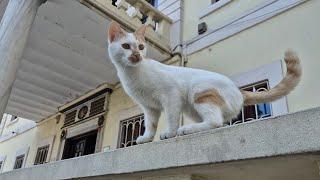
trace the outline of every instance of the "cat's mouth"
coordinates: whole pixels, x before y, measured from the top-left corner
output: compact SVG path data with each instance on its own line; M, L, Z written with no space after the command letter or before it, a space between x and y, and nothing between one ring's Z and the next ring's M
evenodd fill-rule
M133 54L128 58L131 63L135 64L141 61L142 60L142 56L141 58L140 54L136 53L134 54Z

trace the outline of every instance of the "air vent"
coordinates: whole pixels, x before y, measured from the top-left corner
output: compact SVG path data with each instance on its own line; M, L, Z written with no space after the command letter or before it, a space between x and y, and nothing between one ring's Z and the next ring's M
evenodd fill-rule
M75 107L65 112L65 118L64 127L67 126L82 122L80 121L90 120L92 116L93 117L104 112L105 110L105 94L100 94L95 97L90 97L92 98L88 99Z
M91 103L90 114L89 116L93 116L103 112L104 111L105 97L101 97L103 98L100 98L96 100Z
M71 124L75 122L75 121L77 110L73 110L75 111L72 111L66 114L65 116L65 120L64 125L66 126Z

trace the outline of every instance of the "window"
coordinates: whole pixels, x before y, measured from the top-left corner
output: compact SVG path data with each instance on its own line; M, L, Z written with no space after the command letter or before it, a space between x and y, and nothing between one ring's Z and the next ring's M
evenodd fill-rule
M272 115L271 110L271 104L269 103L262 103L260 104L252 105L248 106L244 106L241 111L237 118L231 121L230 124L231 125L240 123L253 120L256 119L260 119L264 118L269 117ZM264 81L240 88L246 91L257 92L261 91L265 91L269 89L268 81Z
M158 6L158 0L146 0L146 2L147 2L153 6L156 7Z
M48 145L38 148L35 161L34 164L34 165L46 163L47 156L49 149L49 145Z
M73 137L66 139L66 141L64 147L62 159L68 159L70 158L82 156L95 153L96 148L95 150L96 145L97 137L98 130L96 130L86 133Z
M19 155L21 156L17 156L15 161L14 168L12 169L17 169L22 168L24 160L25 155Z
M144 115L140 115L135 117L134 117L120 122L119 139L118 147L121 148L127 147L131 146L136 145L136 140L141 134L142 136L145 130L144 123Z

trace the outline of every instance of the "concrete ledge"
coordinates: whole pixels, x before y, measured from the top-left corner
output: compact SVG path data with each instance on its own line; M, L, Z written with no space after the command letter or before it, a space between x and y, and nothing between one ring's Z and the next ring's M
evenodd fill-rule
M250 122L229 127L221 128L205 132L147 144L135 146L123 149L119 149L109 152L96 154L47 164L13 171L4 173L0 175L0 180L9 180L13 179L17 180L34 179L66 179L71 178L129 173L176 167L182 167L195 165L210 164L229 161L285 155L290 155L303 153L316 152L320 150L320 108L316 108L308 110L269 119Z

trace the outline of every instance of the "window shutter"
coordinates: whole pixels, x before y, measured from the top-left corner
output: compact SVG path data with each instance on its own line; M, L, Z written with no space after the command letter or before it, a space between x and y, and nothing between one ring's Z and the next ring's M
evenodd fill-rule
M75 111L70 112L65 115L65 119L64 126L70 125L71 124L75 122L75 121L77 110L73 110Z
M96 100L91 103L91 107L89 116L93 116L103 112L104 111L105 97L101 97L103 98L100 98Z

